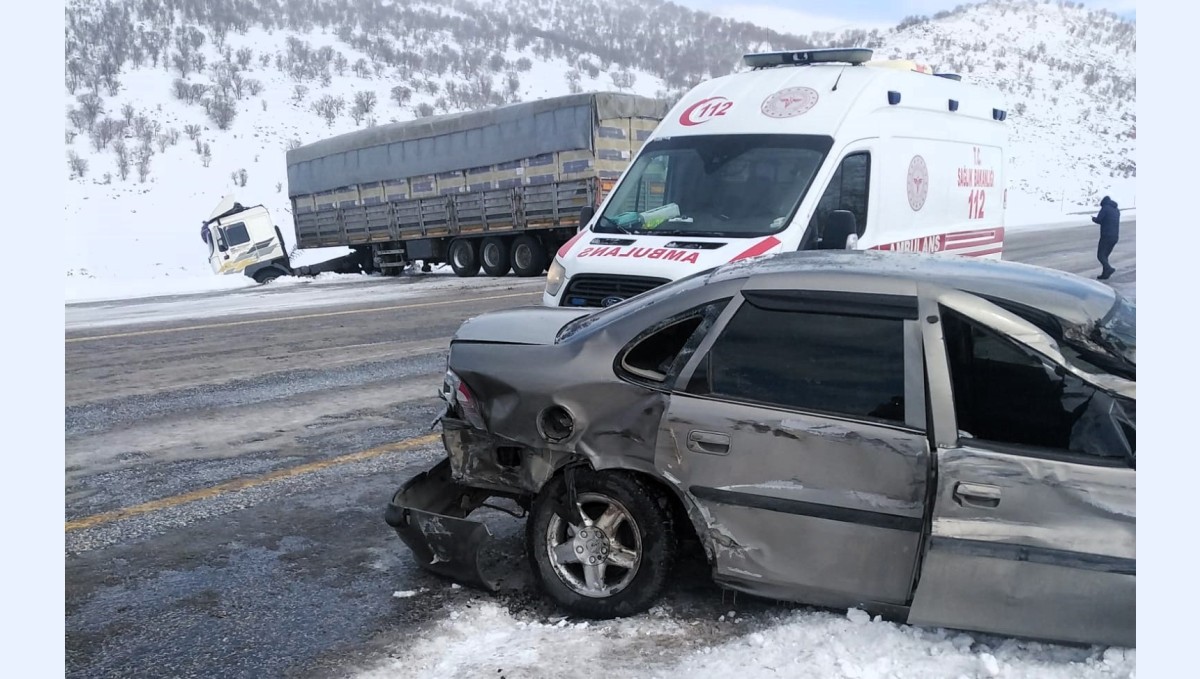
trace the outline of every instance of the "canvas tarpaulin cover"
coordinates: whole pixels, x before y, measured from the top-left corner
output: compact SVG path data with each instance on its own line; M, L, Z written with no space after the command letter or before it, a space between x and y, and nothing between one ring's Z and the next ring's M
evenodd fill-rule
M334 137L287 151L287 166L289 197L307 195L348 186L492 165L553 152L592 148L595 121L616 118L664 118L667 104L655 99L619 93L586 93L378 126Z

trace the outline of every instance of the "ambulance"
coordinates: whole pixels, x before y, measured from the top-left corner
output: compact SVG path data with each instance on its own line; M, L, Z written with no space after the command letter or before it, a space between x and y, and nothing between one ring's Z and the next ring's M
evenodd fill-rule
M1008 137L1005 104L1000 94L911 61L875 60L871 49L849 48L749 54L743 58L750 70L701 83L682 98L655 129L615 185L595 209L585 208L584 227L558 250L550 266L543 301L546 306L607 307L668 282L733 261L797 250L842 248L927 252L1000 259L1003 253L1006 197L1005 170Z

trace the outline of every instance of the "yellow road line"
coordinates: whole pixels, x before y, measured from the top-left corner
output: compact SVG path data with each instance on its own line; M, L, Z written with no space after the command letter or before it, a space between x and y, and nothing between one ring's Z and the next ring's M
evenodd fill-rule
M136 516L142 515L199 500L216 497L232 492L262 485L283 479L296 477L335 466L365 460L389 453L408 450L440 440L440 434L430 434L353 453L285 469L277 470L261 476L236 480L174 496L168 497L67 522L65 528L66 532L89 528Z
M382 312L438 306L528 296L535 292L500 295L411 304L317 313L264 319L254 319L180 327L139 331L93 336L71 338L65 339L66 343L84 342L129 337L228 327L285 321L367 313Z

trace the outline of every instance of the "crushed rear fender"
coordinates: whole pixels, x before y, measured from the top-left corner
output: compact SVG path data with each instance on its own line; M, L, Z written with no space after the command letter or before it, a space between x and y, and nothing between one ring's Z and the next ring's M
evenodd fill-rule
M459 582L489 591L497 591L498 584L484 575L480 561L483 548L494 539L490 530L481 522L464 518L478 508L493 494L488 491L461 485L452 480L450 462L448 458L408 481L395 493L385 513L385 520L409 548L420 565L430 571Z

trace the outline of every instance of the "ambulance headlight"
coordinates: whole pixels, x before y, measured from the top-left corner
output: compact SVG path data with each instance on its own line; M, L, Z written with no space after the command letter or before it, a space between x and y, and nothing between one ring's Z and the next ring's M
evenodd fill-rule
M546 294L553 297L557 295L563 284L566 272L564 268L556 257L550 267L547 275L546 290Z

